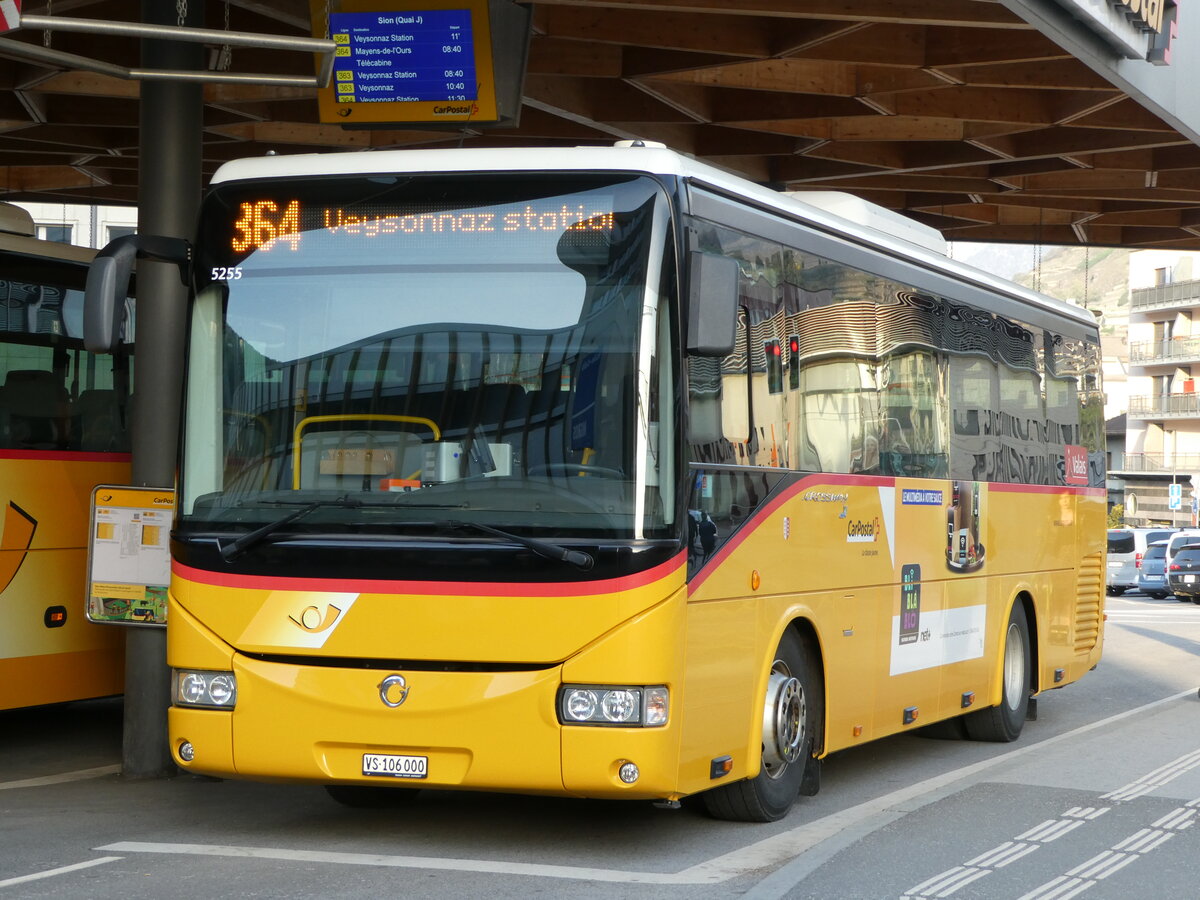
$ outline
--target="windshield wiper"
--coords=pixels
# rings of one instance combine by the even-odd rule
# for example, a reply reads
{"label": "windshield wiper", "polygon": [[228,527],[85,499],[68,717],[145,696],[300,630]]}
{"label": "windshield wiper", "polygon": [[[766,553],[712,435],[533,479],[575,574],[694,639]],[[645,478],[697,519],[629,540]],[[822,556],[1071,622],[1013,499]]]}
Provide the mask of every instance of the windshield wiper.
{"label": "windshield wiper", "polygon": [[512,533],[473,521],[449,520],[440,524],[449,529],[466,529],[471,528],[503,538],[520,544],[548,559],[566,562],[586,572],[594,567],[594,559],[591,554],[584,551],[570,549],[559,545]]}
{"label": "windshield wiper", "polygon": [[276,520],[240,536],[220,549],[221,556],[227,562],[231,561],[250,547],[258,543],[274,532],[319,509],[328,507],[347,508],[356,508],[363,505],[361,501],[344,496],[336,499],[326,499],[314,501]]}

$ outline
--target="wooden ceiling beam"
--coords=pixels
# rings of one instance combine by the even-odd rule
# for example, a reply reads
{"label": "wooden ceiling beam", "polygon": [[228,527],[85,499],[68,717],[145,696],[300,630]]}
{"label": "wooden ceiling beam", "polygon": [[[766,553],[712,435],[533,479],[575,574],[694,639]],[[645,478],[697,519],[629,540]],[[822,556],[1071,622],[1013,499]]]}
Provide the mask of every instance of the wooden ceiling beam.
{"label": "wooden ceiling beam", "polygon": [[91,187],[95,181],[86,173],[72,166],[62,165],[40,166],[0,166],[0,191],[37,192],[74,187]]}
{"label": "wooden ceiling beam", "polygon": [[926,51],[924,63],[927,67],[938,68],[954,66],[970,67],[1003,63],[1023,63],[1067,59],[1072,56],[1048,38],[1036,31],[1009,31],[954,27],[929,27],[925,43]]}
{"label": "wooden ceiling beam", "polygon": [[591,79],[537,75],[525,76],[525,97],[540,101],[544,109],[548,106],[572,111],[592,121],[666,123],[694,122],[696,117],[649,95],[635,86],[618,80]]}
{"label": "wooden ceiling beam", "polygon": [[614,44],[542,36],[531,39],[527,69],[528,73],[543,75],[566,75],[584,77],[596,77],[619,78],[624,74],[624,61],[622,48]]}
{"label": "wooden ceiling beam", "polygon": [[772,56],[784,57],[809,51],[829,42],[853,36],[870,27],[871,24],[860,22],[791,20],[773,23]]}
{"label": "wooden ceiling beam", "polygon": [[1113,85],[1074,59],[1050,59],[1030,62],[990,63],[966,66],[939,66],[938,71],[958,82],[976,87],[999,88],[1024,88],[1038,90],[1101,91],[1111,92],[1115,89]]}
{"label": "wooden ceiling beam", "polygon": [[779,119],[793,119],[822,118],[863,115],[869,109],[855,99],[831,96],[796,94],[784,94],[736,89],[714,89],[712,89],[712,119],[717,122],[730,123]]}
{"label": "wooden ceiling beam", "polygon": [[917,69],[925,65],[926,54],[925,43],[927,28],[918,25],[900,26],[870,25],[846,35],[840,35],[819,44],[792,52],[789,57],[836,62],[867,63],[877,66],[897,66],[909,69]]}
{"label": "wooden ceiling beam", "polygon": [[928,90],[946,86],[944,81],[922,70],[825,61],[794,57],[731,63],[662,75],[662,80],[785,93],[811,93],[846,97],[914,90]]}
{"label": "wooden ceiling beam", "polygon": [[673,51],[630,46],[626,46],[622,49],[622,67],[621,76],[627,78],[650,76],[669,75],[673,73],[709,68],[727,63],[730,59],[728,55],[685,51]]}
{"label": "wooden ceiling beam", "polygon": [[663,10],[691,14],[734,15],[753,15],[768,18],[802,18],[819,20],[927,24],[950,24],[965,28],[996,29],[1027,31],[1033,28],[999,4],[979,2],[966,3],[956,0],[858,0],[850,4],[841,0],[803,0],[802,4],[791,0],[740,0],[732,5],[726,0],[539,0],[540,5],[551,6],[564,5],[616,9]]}
{"label": "wooden ceiling beam", "polygon": [[537,11],[538,26],[541,33],[549,37],[579,39],[595,42],[669,50],[687,50],[731,56],[765,57],[771,54],[769,28],[764,21],[745,16],[722,17],[719,29],[705,16],[658,12],[631,12],[577,5],[563,6],[539,4]]}

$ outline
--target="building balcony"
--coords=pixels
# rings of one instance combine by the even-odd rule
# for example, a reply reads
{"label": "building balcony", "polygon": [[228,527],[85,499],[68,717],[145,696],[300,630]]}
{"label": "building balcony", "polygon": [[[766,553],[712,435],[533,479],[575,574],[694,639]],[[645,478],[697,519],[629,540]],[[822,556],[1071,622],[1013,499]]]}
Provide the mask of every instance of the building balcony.
{"label": "building balcony", "polygon": [[1168,475],[1180,473],[1200,472],[1200,454],[1129,453],[1125,453],[1121,464],[1113,467],[1109,474],[1155,474]]}
{"label": "building balcony", "polygon": [[1175,419],[1200,418],[1200,393],[1185,392],[1154,396],[1135,396],[1129,398],[1128,417],[1140,419]]}
{"label": "building balcony", "polygon": [[1130,364],[1144,366],[1161,365],[1180,365],[1189,363],[1200,362],[1200,337],[1186,337],[1167,340],[1130,343]]}
{"label": "building balcony", "polygon": [[1200,279],[1189,281],[1177,282],[1146,288],[1134,289],[1131,293],[1131,312],[1138,313],[1200,306]]}

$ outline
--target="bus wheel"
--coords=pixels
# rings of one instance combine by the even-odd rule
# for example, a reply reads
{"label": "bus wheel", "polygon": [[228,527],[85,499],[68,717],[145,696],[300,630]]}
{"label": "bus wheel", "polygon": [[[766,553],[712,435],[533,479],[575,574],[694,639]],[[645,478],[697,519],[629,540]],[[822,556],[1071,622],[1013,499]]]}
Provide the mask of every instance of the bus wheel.
{"label": "bus wheel", "polygon": [[397,807],[407,805],[416,797],[418,790],[409,788],[394,788],[352,785],[326,785],[325,789],[331,798],[342,805],[353,808],[366,809],[373,808],[377,809]]}
{"label": "bus wheel", "polygon": [[763,719],[762,758],[760,771],[755,777],[720,786],[702,794],[707,812],[715,818],[733,821],[771,822],[785,817],[799,794],[807,766],[818,765],[811,757],[813,738],[823,699],[816,687],[819,682],[811,656],[805,653],[802,641],[790,628],[783,636],[772,664],[762,711]]}
{"label": "bus wheel", "polygon": [[1003,696],[999,706],[977,711],[964,717],[968,737],[978,741],[1011,742],[1019,737],[1027,714],[1030,682],[1030,640],[1026,615],[1022,603],[1018,601],[1013,604],[1005,636],[1003,651]]}

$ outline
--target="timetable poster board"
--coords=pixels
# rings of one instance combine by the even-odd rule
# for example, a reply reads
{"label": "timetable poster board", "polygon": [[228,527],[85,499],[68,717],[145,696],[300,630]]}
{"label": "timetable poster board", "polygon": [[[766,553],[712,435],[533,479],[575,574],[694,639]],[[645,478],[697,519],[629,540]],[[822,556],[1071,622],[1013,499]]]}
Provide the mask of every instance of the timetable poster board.
{"label": "timetable poster board", "polygon": [[167,593],[170,576],[169,536],[175,505],[175,494],[171,489],[100,485],[93,489],[90,520],[87,615],[90,621],[101,623],[161,625],[166,623]]}
{"label": "timetable poster board", "polygon": [[336,47],[330,85],[318,92],[320,122],[334,124],[453,125],[497,123],[500,118],[496,96],[488,0],[412,0],[404,4],[390,4],[383,0],[342,0],[332,3],[312,0],[313,34],[324,38],[326,28]]}

